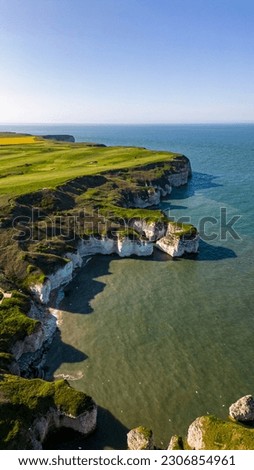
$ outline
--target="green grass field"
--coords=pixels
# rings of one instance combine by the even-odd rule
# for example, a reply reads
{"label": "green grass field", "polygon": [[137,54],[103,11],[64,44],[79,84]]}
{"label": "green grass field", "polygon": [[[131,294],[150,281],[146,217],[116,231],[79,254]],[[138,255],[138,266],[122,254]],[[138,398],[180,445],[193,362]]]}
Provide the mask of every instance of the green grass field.
{"label": "green grass field", "polygon": [[93,147],[85,144],[59,143],[48,141],[44,141],[34,140],[33,144],[15,145],[1,145],[1,140],[5,141],[6,137],[0,137],[0,194],[11,197],[32,192],[44,188],[54,188],[58,185],[66,181],[80,176],[93,175],[108,171],[127,168],[144,165],[151,163],[163,162],[173,160],[177,155],[173,153],[158,151],[160,152],[131,147]]}

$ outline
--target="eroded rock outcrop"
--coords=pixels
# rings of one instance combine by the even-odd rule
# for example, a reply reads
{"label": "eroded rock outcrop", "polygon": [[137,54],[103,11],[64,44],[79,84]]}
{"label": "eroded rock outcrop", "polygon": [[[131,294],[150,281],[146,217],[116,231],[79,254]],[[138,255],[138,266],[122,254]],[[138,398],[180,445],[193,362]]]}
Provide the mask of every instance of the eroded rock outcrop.
{"label": "eroded rock outcrop", "polygon": [[30,286],[30,291],[34,294],[38,301],[44,304],[48,302],[51,291],[66,283],[69,283],[72,279],[73,271],[75,267],[73,260],[68,261],[70,262],[66,262],[65,266],[58,269],[55,272],[48,275],[43,283],[35,283]]}
{"label": "eroded rock outcrop", "polygon": [[156,242],[156,246],[162,251],[166,253],[172,257],[180,257],[187,253],[197,253],[199,248],[199,241],[200,239],[198,234],[197,234],[190,237],[186,236],[178,237],[171,235],[163,237]]}
{"label": "eroded rock outcrop", "polygon": [[[186,439],[182,439],[182,437],[177,435],[172,436],[168,446],[167,450],[183,450],[187,449],[198,450],[254,450],[254,421],[253,417],[254,407],[254,401],[252,395],[246,395],[240,399],[230,407],[230,417],[235,420],[223,420],[211,415],[202,416],[195,419],[189,426],[187,436],[187,446]],[[139,430],[143,428],[138,428],[131,431],[129,434],[133,439],[130,444],[137,450],[143,448]],[[237,420],[238,422],[233,422]]]}
{"label": "eroded rock outcrop", "polygon": [[181,437],[177,435],[175,435],[171,437],[167,450],[183,450],[183,441]]}
{"label": "eroded rock outcrop", "polygon": [[81,256],[84,256],[96,254],[117,254],[121,257],[127,257],[132,255],[143,256],[148,256],[152,254],[153,250],[153,245],[147,241],[139,240],[132,240],[128,237],[118,237],[114,239],[106,237],[96,238],[92,236],[87,240],[83,240],[78,249]]}
{"label": "eroded rock outcrop", "polygon": [[188,429],[187,440],[189,446],[193,449],[200,450],[205,449],[205,442],[203,438],[203,431],[202,427],[204,422],[205,417],[199,417],[190,425]]}
{"label": "eroded rock outcrop", "polygon": [[127,441],[128,449],[131,450],[150,450],[154,449],[154,443],[152,430],[142,426],[140,426],[136,428],[131,430],[127,435]]}
{"label": "eroded rock outcrop", "polygon": [[135,219],[135,218],[130,221],[130,226],[140,234],[144,234],[146,238],[150,241],[155,241],[161,238],[165,235],[166,231],[166,226],[164,222],[162,221],[151,221],[139,218]]}
{"label": "eroded rock outcrop", "polygon": [[19,341],[15,343],[12,351],[17,361],[21,375],[25,377],[44,377],[44,366],[46,359],[46,355],[49,347],[52,342],[57,329],[57,317],[54,313],[54,311],[37,303],[33,302],[32,303],[28,316],[36,321],[38,321],[36,330],[32,335],[28,335],[23,341]]}
{"label": "eroded rock outcrop", "polygon": [[224,421],[213,416],[203,416],[196,419],[190,426],[188,430],[187,440],[188,444],[192,449],[199,450],[254,450],[254,428],[244,427],[230,421]]}
{"label": "eroded rock outcrop", "polygon": [[75,142],[75,138],[71,135],[65,134],[61,135],[43,135],[42,137],[47,140],[53,140],[63,142],[70,142],[74,143]]}
{"label": "eroded rock outcrop", "polygon": [[237,421],[242,422],[254,422],[254,400],[252,396],[253,395],[247,395],[242,397],[233,404],[231,405],[229,409],[229,413],[230,417]]}

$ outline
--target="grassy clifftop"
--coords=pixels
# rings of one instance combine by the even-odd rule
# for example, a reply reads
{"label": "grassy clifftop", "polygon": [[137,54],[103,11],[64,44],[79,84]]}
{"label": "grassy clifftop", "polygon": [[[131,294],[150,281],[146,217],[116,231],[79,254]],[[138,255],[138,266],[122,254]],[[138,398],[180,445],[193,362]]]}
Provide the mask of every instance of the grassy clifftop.
{"label": "grassy clifftop", "polygon": [[[141,148],[127,147],[109,147],[93,146],[86,144],[61,142],[57,142],[35,139],[31,142],[26,144],[24,143],[7,145],[8,138],[0,136],[0,195],[16,196],[36,191],[45,187],[54,188],[58,185],[74,178],[81,176],[99,174],[103,172],[136,167],[146,165],[150,163],[167,162],[172,161],[178,157],[176,153],[149,150]],[[17,142],[20,137],[16,137]]]}
{"label": "grassy clifftop", "polygon": [[229,420],[225,421],[213,416],[203,416],[196,419],[189,428],[187,440],[187,448],[192,448],[198,450],[204,449],[205,450],[254,450],[254,428],[250,426],[246,426]]}
{"label": "grassy clifftop", "polygon": [[67,381],[63,380],[52,382],[48,382],[38,379],[34,379],[30,380],[6,374],[0,376],[0,449],[25,449],[30,448],[30,430],[35,420],[47,415],[48,412],[53,410],[66,415],[76,417],[85,412],[91,410],[94,406],[93,400],[87,395],[71,388]]}

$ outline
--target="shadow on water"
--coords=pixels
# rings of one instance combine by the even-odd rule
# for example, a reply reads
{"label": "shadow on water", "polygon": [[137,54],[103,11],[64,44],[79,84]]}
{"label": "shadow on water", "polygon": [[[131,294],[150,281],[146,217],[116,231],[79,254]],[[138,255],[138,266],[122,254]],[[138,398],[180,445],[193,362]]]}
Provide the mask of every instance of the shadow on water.
{"label": "shadow on water", "polygon": [[[91,306],[91,301],[101,292],[102,292],[106,284],[103,282],[96,280],[100,277],[110,275],[109,265],[114,257],[110,256],[102,256],[94,255],[84,269],[79,270],[78,275],[68,285],[64,290],[64,298],[59,306],[60,310],[64,306],[65,311],[67,306],[68,312],[87,314],[94,312]],[[89,286],[89,289],[84,289],[84,286]],[[82,296],[80,295],[80,291],[82,292]]]}
{"label": "shadow on water", "polygon": [[201,239],[200,241],[199,248],[199,252],[197,256],[197,260],[200,261],[211,261],[229,259],[237,258],[236,254],[233,250],[223,246],[216,246],[209,244]]}
{"label": "shadow on water", "polygon": [[[54,339],[52,345],[51,345],[47,354],[47,360],[45,369],[46,373],[45,378],[47,380],[54,380],[54,372],[59,369],[62,363],[80,363],[88,359],[87,355],[70,345],[63,342],[61,338],[61,333],[58,329],[54,335]],[[69,379],[72,377],[63,377]],[[56,378],[61,378],[60,376]]]}
{"label": "shadow on water", "polygon": [[217,246],[211,245],[201,239],[200,238],[199,249],[198,253],[185,254],[182,258],[176,258],[172,261],[177,262],[184,262],[185,259],[191,260],[195,260],[196,262],[209,261],[218,261],[228,259],[233,259],[238,258],[236,254],[233,250],[226,247],[221,246]]}
{"label": "shadow on water", "polygon": [[[106,285],[104,282],[98,281],[98,278],[111,275],[110,268],[110,264],[113,260],[119,262],[123,259],[116,255],[94,255],[84,269],[79,270],[78,274],[66,287],[63,292],[64,297],[58,306],[59,309],[63,311],[67,311],[71,313],[88,314],[93,312],[91,305],[92,300],[100,293],[102,292]],[[170,262],[174,261],[170,256],[158,250],[154,250],[154,254],[147,257],[142,257],[142,261]],[[136,256],[132,256],[127,259],[140,260],[140,257]],[[89,286],[89,289],[84,289],[84,286]],[[82,297],[79,293],[82,292]]]}
{"label": "shadow on water", "polygon": [[[64,312],[79,314],[89,314],[93,312],[91,304],[92,300],[105,289],[106,283],[97,280],[102,276],[111,276],[110,265],[112,260],[120,262],[123,260],[115,255],[94,255],[84,269],[81,269],[78,274],[68,286],[64,290],[64,298],[58,308]],[[182,258],[173,258],[165,253],[158,249],[154,249],[153,255],[142,258],[142,262],[182,262],[186,259],[195,260],[196,262],[221,260],[238,257],[233,250],[223,246],[214,246],[200,239],[199,253],[187,255]],[[66,355],[59,344],[59,350],[62,356],[70,357],[68,352]],[[140,258],[133,256],[132,259],[140,260]],[[89,287],[84,289],[84,285]]]}
{"label": "shadow on water", "polygon": [[[83,269],[81,268],[71,282],[67,285],[63,291],[64,297],[57,307],[63,312],[68,310],[68,313],[83,314],[89,314],[93,312],[91,305],[92,300],[105,289],[106,283],[97,280],[102,276],[111,276],[110,268],[110,264],[113,260],[116,261],[121,262],[123,259],[116,255],[94,255]],[[142,257],[142,261],[149,262],[176,262],[173,258],[161,251],[156,249],[151,256]],[[131,256],[127,258],[140,261],[140,257],[136,256]],[[89,286],[89,288],[84,288],[84,286]]]}
{"label": "shadow on water", "polygon": [[[192,176],[189,181],[188,184],[175,190],[173,190],[170,196],[170,200],[186,199],[195,195],[196,191],[200,191],[209,189],[216,188],[224,186],[215,182],[218,177],[213,175],[197,172],[193,172]],[[183,206],[177,206],[177,209],[182,208],[186,208]]]}
{"label": "shadow on water", "polygon": [[129,430],[106,409],[99,407],[98,408],[97,428],[93,434],[85,438],[83,435],[77,432],[64,428],[58,430],[53,433],[49,434],[44,444],[43,448],[49,450],[76,450],[80,449],[85,450],[122,449],[126,449],[127,445],[127,434]]}
{"label": "shadow on water", "polygon": [[[74,314],[89,314],[93,312],[93,308],[91,306],[91,302],[97,294],[102,292],[106,284],[97,280],[99,276],[112,275],[109,268],[111,260],[123,261],[118,256],[108,256],[98,255],[93,257],[85,268],[80,270],[78,274],[66,288],[67,295],[59,305],[62,312],[67,311]],[[192,259],[195,263],[228,259],[232,259],[237,257],[236,253],[231,249],[221,246],[213,246],[200,239],[200,251],[196,254],[191,254],[181,258],[173,258],[156,248],[152,256],[142,258],[142,262],[167,262],[182,263]],[[47,380],[53,380],[55,371],[58,370],[63,363],[77,363],[82,362],[88,358],[86,354],[63,342],[61,338],[61,332],[58,331],[50,348],[47,356],[48,358],[46,365],[46,376]],[[78,379],[80,376],[66,377],[68,379]],[[90,287],[84,289],[84,286]]]}

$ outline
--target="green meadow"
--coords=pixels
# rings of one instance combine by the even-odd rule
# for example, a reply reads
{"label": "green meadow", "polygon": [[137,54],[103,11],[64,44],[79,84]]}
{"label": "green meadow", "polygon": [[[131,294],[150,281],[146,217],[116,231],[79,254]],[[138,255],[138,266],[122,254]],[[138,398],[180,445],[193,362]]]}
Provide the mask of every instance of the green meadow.
{"label": "green meadow", "polygon": [[93,175],[109,171],[124,169],[146,165],[150,163],[167,162],[173,159],[178,155],[170,152],[154,151],[141,148],[127,147],[100,147],[95,145],[72,143],[67,143],[38,140],[28,144],[18,145],[1,145],[1,140],[5,142],[5,138],[0,138],[0,194],[12,197],[36,191],[45,188],[54,188],[58,185],[64,182],[80,176]]}

